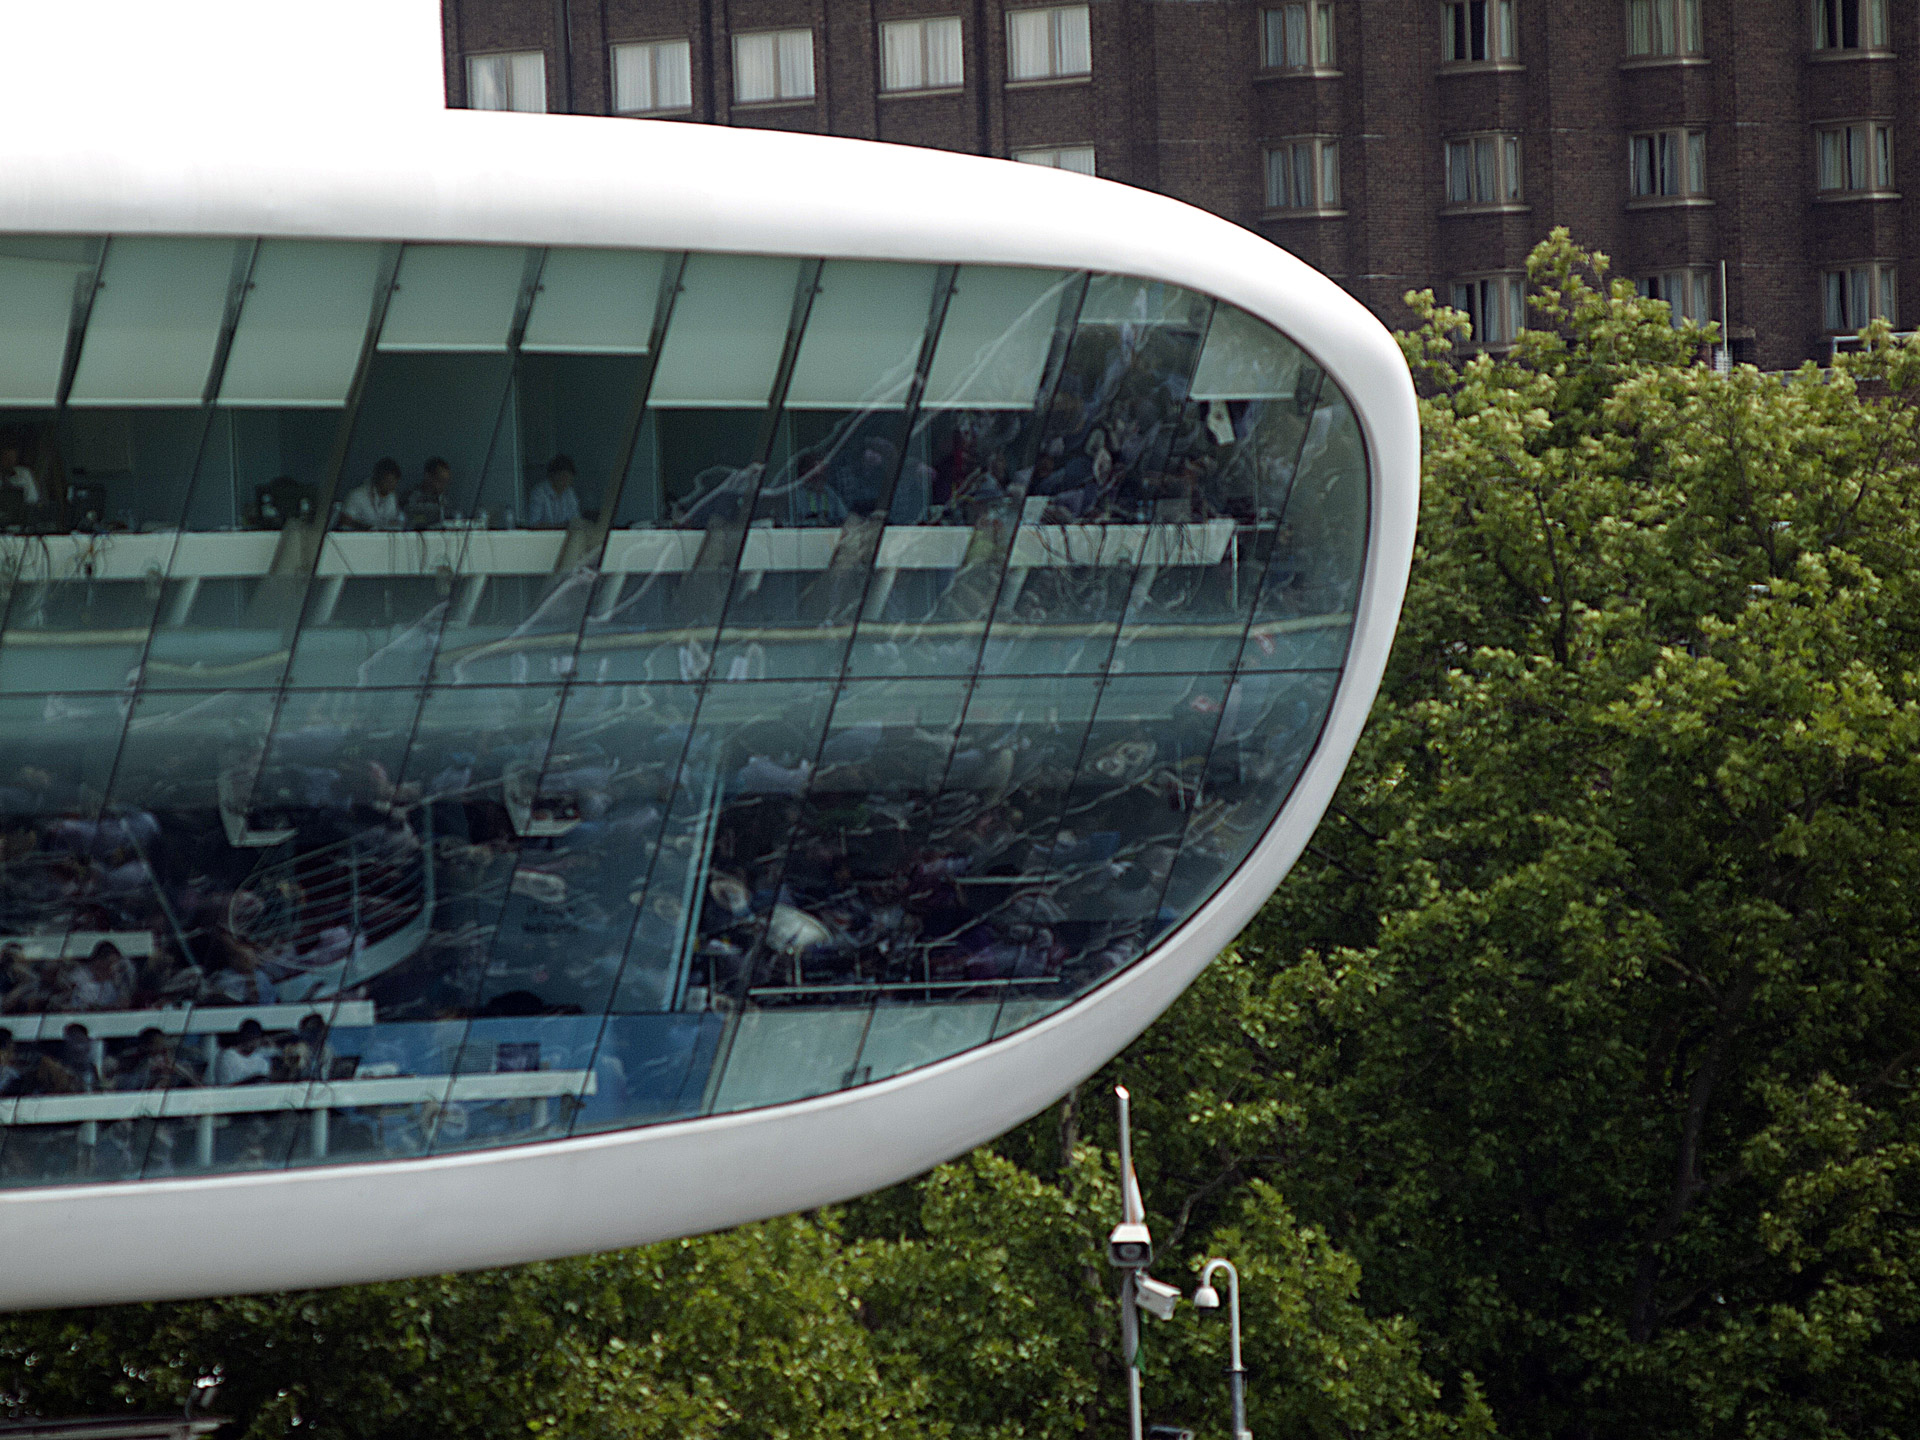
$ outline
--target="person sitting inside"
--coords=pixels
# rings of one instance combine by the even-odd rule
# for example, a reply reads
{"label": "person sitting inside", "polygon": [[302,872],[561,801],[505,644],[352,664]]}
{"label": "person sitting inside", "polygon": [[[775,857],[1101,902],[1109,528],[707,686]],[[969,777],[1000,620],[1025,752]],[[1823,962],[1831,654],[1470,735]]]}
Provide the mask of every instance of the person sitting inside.
{"label": "person sitting inside", "polygon": [[14,436],[0,436],[0,524],[11,518],[22,522],[39,509],[43,499],[43,493],[32,471],[21,463],[19,442]]}
{"label": "person sitting inside", "polygon": [[397,497],[402,474],[398,463],[390,457],[384,457],[375,463],[371,479],[349,492],[342,506],[341,518],[344,528],[368,530],[397,530],[402,528],[402,515]]}
{"label": "person sitting inside", "polygon": [[208,1004],[271,1005],[277,1002],[277,993],[273,982],[261,967],[259,953],[254,945],[229,933],[221,937],[224,965],[209,978],[202,995],[203,1002]]}
{"label": "person sitting inside", "polygon": [[432,528],[458,518],[453,508],[452,490],[453,478],[449,462],[439,455],[425,461],[421,482],[408,494],[404,508],[406,523],[413,528]]}
{"label": "person sitting inside", "polygon": [[274,1078],[275,1056],[265,1037],[263,1028],[257,1020],[249,1018],[242,1022],[233,1045],[220,1049],[215,1065],[215,1085],[224,1086],[264,1083]]}
{"label": "person sitting inside", "polygon": [[574,489],[576,474],[572,460],[567,455],[556,455],[546,466],[546,478],[531,491],[528,507],[528,524],[530,528],[564,528],[582,517],[578,497]]}
{"label": "person sitting inside", "polygon": [[26,1089],[28,1078],[36,1062],[34,1057],[22,1054],[15,1044],[13,1031],[0,1026],[0,1098],[10,1098],[20,1095]]}
{"label": "person sitting inside", "polygon": [[67,1002],[73,1010],[91,1012],[121,1010],[130,1008],[132,996],[132,969],[114,942],[103,940],[95,944],[88,958],[73,981]]}
{"label": "person sitting inside", "polygon": [[156,1027],[149,1027],[140,1032],[135,1049],[115,1079],[115,1089],[122,1091],[143,1091],[195,1086],[199,1083],[194,1071],[178,1057],[175,1041]]}

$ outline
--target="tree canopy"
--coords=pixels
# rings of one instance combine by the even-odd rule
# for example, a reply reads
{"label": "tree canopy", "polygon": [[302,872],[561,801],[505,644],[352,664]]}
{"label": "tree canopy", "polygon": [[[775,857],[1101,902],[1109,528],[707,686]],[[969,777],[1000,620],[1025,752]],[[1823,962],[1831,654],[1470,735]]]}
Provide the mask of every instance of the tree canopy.
{"label": "tree canopy", "polygon": [[[1558,233],[1531,260],[1534,326],[1504,355],[1462,349],[1459,315],[1410,296],[1423,323],[1403,340],[1424,396],[1425,486],[1414,577],[1388,677],[1353,764],[1311,850],[1250,930],[1102,1080],[987,1149],[911,1184],[837,1210],[612,1256],[322,1293],[18,1316],[0,1323],[0,1401],[25,1414],[175,1407],[198,1376],[218,1373],[236,1435],[754,1437],[874,1435],[1036,1440],[1118,1432],[1122,1383],[1103,1237],[1117,1210],[1106,1080],[1130,1085],[1161,1276],[1183,1284],[1206,1255],[1232,1257],[1242,1270],[1252,1429],[1277,1437],[1908,1437],[1920,1430],[1920,937],[1920,347],[1873,332],[1863,353],[1784,377],[1699,363],[1710,333],[1679,325]],[[1185,1309],[1148,1329],[1142,1362],[1152,1413],[1225,1436],[1225,1326]]]}

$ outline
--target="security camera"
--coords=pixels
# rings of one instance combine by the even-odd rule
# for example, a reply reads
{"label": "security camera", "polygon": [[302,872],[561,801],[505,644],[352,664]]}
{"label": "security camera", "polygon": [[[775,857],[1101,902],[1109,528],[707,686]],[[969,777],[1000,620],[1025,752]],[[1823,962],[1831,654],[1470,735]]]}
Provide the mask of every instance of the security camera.
{"label": "security camera", "polygon": [[1109,1264],[1115,1268],[1144,1269],[1151,1262],[1152,1250],[1150,1233],[1146,1225],[1139,1223],[1122,1223],[1114,1228],[1110,1234],[1107,1248]]}
{"label": "security camera", "polygon": [[1143,1273],[1137,1273],[1134,1278],[1137,1302],[1161,1321],[1170,1320],[1182,1296],[1178,1288],[1156,1280]]}

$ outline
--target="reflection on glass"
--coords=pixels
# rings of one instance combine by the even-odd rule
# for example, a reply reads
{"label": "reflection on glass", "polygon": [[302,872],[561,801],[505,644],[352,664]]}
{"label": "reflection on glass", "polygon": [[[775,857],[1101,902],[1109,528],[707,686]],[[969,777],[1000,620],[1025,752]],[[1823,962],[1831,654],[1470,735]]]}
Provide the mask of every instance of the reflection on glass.
{"label": "reflection on glass", "polygon": [[1167,284],[1059,271],[579,249],[142,238],[0,240],[0,1183],[128,1180],[454,1152],[767,1105],[886,1079],[1034,1024],[1144,955],[1210,897],[1264,833],[1318,741],[1344,657],[1365,556],[1368,462],[1352,406],[1299,349],[1241,311]]}

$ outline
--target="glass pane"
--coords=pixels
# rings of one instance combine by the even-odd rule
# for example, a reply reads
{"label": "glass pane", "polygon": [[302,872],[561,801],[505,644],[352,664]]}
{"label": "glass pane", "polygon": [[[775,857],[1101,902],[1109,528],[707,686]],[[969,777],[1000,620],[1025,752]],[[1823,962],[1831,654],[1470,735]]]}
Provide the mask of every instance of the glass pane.
{"label": "glass pane", "polygon": [[511,994],[522,1009],[536,1004],[541,1013],[603,1014],[620,973],[666,821],[683,747],[694,720],[697,690],[690,685],[579,687],[569,694],[542,765],[523,764],[507,771],[503,798],[522,845],[476,1003],[483,1011]]}
{"label": "glass pane", "polygon": [[1025,410],[1033,408],[1063,298],[1071,282],[1065,272],[963,265],[956,277],[922,403],[928,409]]}
{"label": "glass pane", "polygon": [[91,268],[83,241],[9,239],[0,243],[0,331],[9,338],[0,353],[0,405],[52,405],[56,400],[79,279]]}
{"label": "glass pane", "polygon": [[701,1111],[723,1022],[719,1013],[614,1015],[607,1019],[593,1065],[593,1087],[584,1097],[573,1126],[577,1135],[685,1117]]}
{"label": "glass pane", "polygon": [[[1322,383],[1301,447],[1288,498],[1240,664],[1242,670],[1334,668],[1343,662],[1359,586],[1368,515],[1367,472],[1364,445],[1351,407],[1334,386]],[[1488,316],[1488,339],[1493,340],[1494,317]]]}
{"label": "glass pane", "polygon": [[[1032,891],[1027,915],[1047,953],[1041,971],[1069,993],[1080,993],[1145,952],[1154,937],[1177,917],[1163,910],[1162,899],[1190,818],[1227,693],[1227,677],[1115,676],[1104,687],[1047,860],[1047,880]],[[1032,986],[1021,998],[1046,993]]]}
{"label": "glass pane", "polygon": [[759,407],[767,404],[789,328],[801,261],[726,255],[697,255],[689,258],[650,392],[652,407]]}
{"label": "glass pane", "polygon": [[365,341],[381,263],[379,246],[267,239],[259,243],[218,396],[223,405],[292,406],[338,406],[344,403],[355,375]]}
{"label": "glass pane", "polygon": [[782,886],[800,800],[819,760],[822,731],[832,699],[830,685],[770,683],[710,687],[687,745],[665,828],[645,889],[614,1008],[623,1011],[738,1009],[755,985],[777,983],[791,962],[794,948],[813,928],[800,924]]}
{"label": "glass pane", "polygon": [[1192,914],[1242,862],[1277,813],[1319,737],[1338,677],[1336,672],[1279,672],[1238,677],[1228,690],[1208,757],[1164,895],[1161,913],[1170,925]]}
{"label": "glass pane", "polygon": [[[489,443],[502,416],[510,362],[506,355],[386,354],[377,356],[369,373],[339,485],[340,505],[333,525],[319,548],[290,672],[291,684],[321,687],[418,684],[433,661],[444,631],[476,624],[509,576],[552,575],[561,537],[510,530],[483,530],[452,522],[451,516],[488,511],[507,517],[523,502],[512,461],[489,465]],[[471,655],[470,637],[462,630],[446,640],[457,652],[450,665]],[[444,461],[445,472],[429,483],[426,461]],[[415,523],[437,527],[413,531]]]}
{"label": "glass pane", "polygon": [[68,400],[73,406],[193,405],[201,402],[224,322],[228,296],[233,280],[237,243],[230,240],[119,238],[109,241]]}
{"label": "glass pane", "polygon": [[[1134,586],[1171,537],[1159,525],[1185,526],[1210,514],[1202,446],[1211,444],[1189,403],[1188,390],[1210,306],[1195,294],[1137,281],[1090,287],[1051,402],[1049,420],[1025,487],[1021,523],[1014,537],[981,667],[994,673],[1053,674],[1103,670]],[[1157,323],[1109,320],[1114,315],[1155,315]]]}
{"label": "glass pane", "polygon": [[502,351],[506,348],[525,269],[525,251],[515,247],[414,244],[404,249],[379,340],[380,350]]}
{"label": "glass pane", "polygon": [[554,250],[548,253],[522,342],[522,351],[597,354],[642,354],[648,351],[665,256],[651,251]]}
{"label": "glass pane", "polygon": [[[206,426],[205,410],[156,409],[132,411],[69,410],[58,429],[44,424],[17,427],[34,475],[64,474],[64,494],[56,497],[49,483],[40,503],[21,514],[33,528],[67,532],[44,535],[0,561],[0,591],[6,602],[0,636],[0,690],[121,690],[139,673]],[[124,527],[126,532],[103,538],[109,526]]]}
{"label": "glass pane", "polygon": [[926,333],[936,274],[936,267],[875,262],[829,260],[823,265],[786,397],[791,408],[846,410],[903,407]]}

